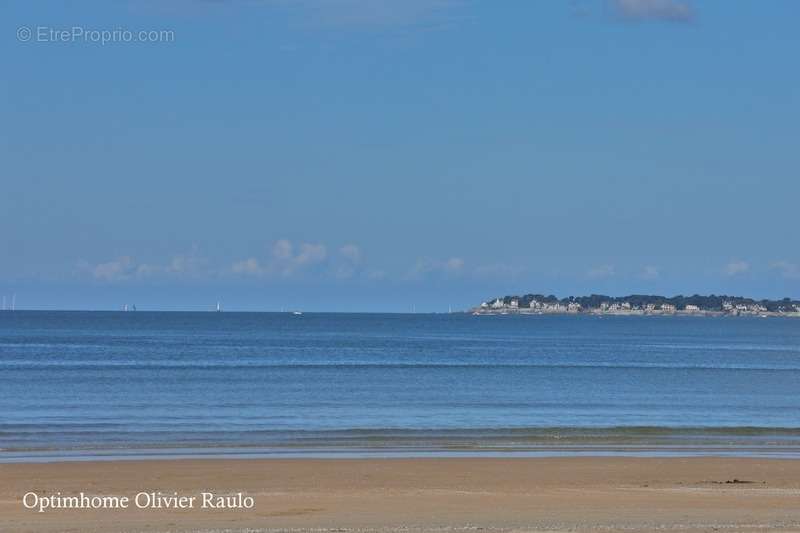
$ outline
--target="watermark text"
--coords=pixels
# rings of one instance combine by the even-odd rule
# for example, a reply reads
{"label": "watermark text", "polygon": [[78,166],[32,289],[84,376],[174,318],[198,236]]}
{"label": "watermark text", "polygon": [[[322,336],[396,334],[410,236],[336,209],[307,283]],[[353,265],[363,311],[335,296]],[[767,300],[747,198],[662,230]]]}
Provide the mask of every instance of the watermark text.
{"label": "watermark text", "polygon": [[171,43],[175,41],[175,30],[167,29],[135,30],[124,28],[103,29],[89,28],[82,26],[72,26],[68,28],[60,28],[48,26],[19,26],[16,33],[17,40],[21,42],[50,43],[83,43],[105,45],[119,43]]}

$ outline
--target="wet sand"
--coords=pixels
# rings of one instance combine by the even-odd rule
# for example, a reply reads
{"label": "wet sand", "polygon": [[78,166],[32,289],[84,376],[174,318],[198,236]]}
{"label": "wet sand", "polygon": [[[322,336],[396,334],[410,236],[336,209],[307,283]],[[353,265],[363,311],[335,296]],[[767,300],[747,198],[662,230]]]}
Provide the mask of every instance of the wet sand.
{"label": "wet sand", "polygon": [[[38,464],[0,464],[0,532],[102,531],[267,531],[271,530],[490,531],[800,531],[800,460],[741,458],[635,458],[572,457],[511,459],[495,458],[339,459],[256,460],[238,459],[82,462]],[[86,495],[127,496],[132,500],[128,509],[51,510],[41,513],[24,508],[21,498],[29,491],[47,497],[59,492],[68,497],[83,491]],[[141,491],[195,497],[193,509],[138,509],[133,502]],[[218,496],[240,493],[253,498],[253,509],[202,509],[202,491]]]}

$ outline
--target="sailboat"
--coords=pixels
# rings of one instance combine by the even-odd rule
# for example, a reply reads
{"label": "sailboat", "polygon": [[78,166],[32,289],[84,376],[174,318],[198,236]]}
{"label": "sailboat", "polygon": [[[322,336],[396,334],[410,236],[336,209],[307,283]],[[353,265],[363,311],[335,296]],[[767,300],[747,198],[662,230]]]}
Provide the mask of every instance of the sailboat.
{"label": "sailboat", "polygon": [[11,295],[10,303],[10,307],[7,307],[7,302],[6,297],[4,294],[2,297],[2,306],[0,310],[5,311],[15,311],[16,307],[15,305],[16,299],[16,294]]}
{"label": "sailboat", "polygon": [[216,305],[216,312],[222,312],[222,310],[220,302],[218,301]]}

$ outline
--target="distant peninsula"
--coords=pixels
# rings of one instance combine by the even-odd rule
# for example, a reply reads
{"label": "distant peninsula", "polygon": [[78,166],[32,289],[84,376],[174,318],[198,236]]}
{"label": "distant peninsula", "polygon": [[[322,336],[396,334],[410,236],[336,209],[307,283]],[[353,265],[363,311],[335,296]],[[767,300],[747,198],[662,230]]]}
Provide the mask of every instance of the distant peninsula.
{"label": "distant peninsula", "polygon": [[716,295],[703,296],[699,295],[687,296],[680,295],[671,297],[652,295],[633,295],[617,297],[595,294],[587,296],[571,296],[560,299],[553,295],[527,294],[522,296],[511,295],[490,299],[469,311],[476,315],[519,314],[580,314],[633,316],[640,315],[739,316],[777,316],[800,317],[800,301],[787,298],[778,300],[756,299],[738,296]]}

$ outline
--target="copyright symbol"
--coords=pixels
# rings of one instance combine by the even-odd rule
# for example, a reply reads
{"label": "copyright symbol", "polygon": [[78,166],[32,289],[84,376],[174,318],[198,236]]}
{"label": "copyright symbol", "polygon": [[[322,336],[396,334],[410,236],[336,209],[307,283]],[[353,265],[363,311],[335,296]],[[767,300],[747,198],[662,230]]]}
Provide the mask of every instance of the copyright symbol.
{"label": "copyright symbol", "polygon": [[31,40],[32,36],[32,32],[30,28],[25,26],[20,26],[17,30],[16,34],[18,41],[23,42],[27,42]]}

